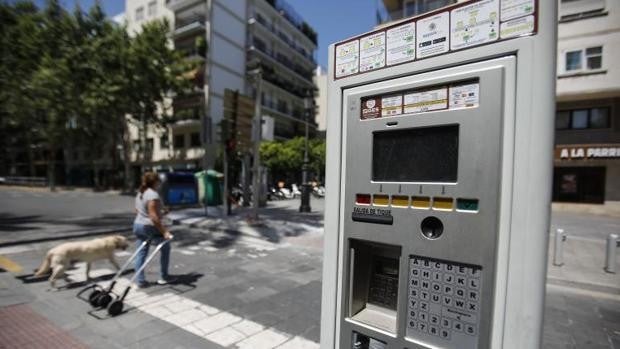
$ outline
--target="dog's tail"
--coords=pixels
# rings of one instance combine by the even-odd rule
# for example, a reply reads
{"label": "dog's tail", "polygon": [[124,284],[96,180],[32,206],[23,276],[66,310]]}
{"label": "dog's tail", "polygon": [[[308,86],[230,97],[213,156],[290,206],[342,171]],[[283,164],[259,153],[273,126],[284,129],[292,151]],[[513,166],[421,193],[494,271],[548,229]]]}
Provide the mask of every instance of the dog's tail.
{"label": "dog's tail", "polygon": [[44,259],[42,263],[34,275],[35,277],[39,277],[45,275],[49,273],[51,269],[51,257],[52,257],[50,253],[48,253]]}

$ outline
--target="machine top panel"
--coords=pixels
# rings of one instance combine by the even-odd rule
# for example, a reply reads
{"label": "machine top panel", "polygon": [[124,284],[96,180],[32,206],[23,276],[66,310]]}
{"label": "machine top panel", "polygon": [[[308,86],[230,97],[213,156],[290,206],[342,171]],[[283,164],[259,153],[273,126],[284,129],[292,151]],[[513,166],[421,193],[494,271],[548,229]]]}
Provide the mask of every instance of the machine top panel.
{"label": "machine top panel", "polygon": [[334,79],[339,79],[393,66],[499,41],[536,34],[538,29],[537,16],[538,0],[474,0],[447,7],[396,23],[390,26],[346,40],[335,45]]}

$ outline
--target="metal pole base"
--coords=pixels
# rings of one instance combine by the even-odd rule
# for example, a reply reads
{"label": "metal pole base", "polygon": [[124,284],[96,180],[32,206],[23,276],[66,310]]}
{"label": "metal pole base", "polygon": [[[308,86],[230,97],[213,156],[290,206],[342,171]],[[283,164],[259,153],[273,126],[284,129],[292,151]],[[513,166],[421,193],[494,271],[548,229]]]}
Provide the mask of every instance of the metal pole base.
{"label": "metal pole base", "polygon": [[302,184],[301,204],[299,210],[299,212],[306,213],[311,212],[310,199],[310,184]]}

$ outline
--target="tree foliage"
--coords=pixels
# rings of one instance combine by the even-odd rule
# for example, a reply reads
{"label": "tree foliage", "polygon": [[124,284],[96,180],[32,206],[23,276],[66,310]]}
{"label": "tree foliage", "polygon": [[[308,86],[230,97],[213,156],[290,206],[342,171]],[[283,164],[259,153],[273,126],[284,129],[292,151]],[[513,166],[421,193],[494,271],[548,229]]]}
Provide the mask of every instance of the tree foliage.
{"label": "tree foliage", "polygon": [[[265,141],[261,143],[260,150],[262,164],[268,168],[275,180],[282,179],[288,179],[300,181],[301,172],[303,164],[304,156],[305,141],[304,137],[297,137],[293,139],[285,141]],[[312,178],[320,179],[324,178],[325,166],[325,157],[326,151],[325,144],[325,140],[319,139],[310,139],[308,143],[308,152],[309,166]]]}
{"label": "tree foliage", "polygon": [[[98,1],[86,12],[78,7],[71,13],[61,7],[58,0],[47,0],[42,10],[29,1],[7,3],[0,0],[0,143],[0,160],[6,164],[14,162],[14,154],[27,152],[30,165],[34,161],[32,151],[43,150],[48,168],[48,179],[53,187],[59,153],[79,145],[85,148],[97,181],[97,169],[106,154],[118,159],[118,146],[123,145],[125,161],[125,179],[129,178],[128,167],[130,143],[127,120],[133,121],[144,129],[146,124],[165,124],[166,97],[184,92],[190,82],[180,76],[191,68],[169,44],[169,24],[164,21],[151,21],[144,25],[143,30],[130,37],[125,28],[110,21],[105,15]],[[9,172],[7,168],[0,168],[0,172]]]}

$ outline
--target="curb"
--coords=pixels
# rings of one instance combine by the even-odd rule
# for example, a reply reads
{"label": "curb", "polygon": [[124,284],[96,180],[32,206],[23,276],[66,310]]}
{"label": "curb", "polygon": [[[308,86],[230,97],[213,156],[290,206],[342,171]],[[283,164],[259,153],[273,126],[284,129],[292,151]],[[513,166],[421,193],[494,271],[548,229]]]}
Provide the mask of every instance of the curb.
{"label": "curb", "polygon": [[112,233],[124,233],[129,232],[132,230],[124,226],[122,227],[108,228],[104,230],[90,231],[84,233],[72,234],[66,234],[70,232],[65,232],[64,234],[51,237],[45,237],[32,239],[28,239],[16,241],[4,242],[0,242],[0,248],[5,247],[36,243],[68,239],[104,235]]}
{"label": "curb", "polygon": [[547,283],[554,285],[582,289],[597,292],[610,294],[615,295],[620,295],[620,288],[606,285],[596,284],[584,282],[567,280],[549,277],[547,279]]}

